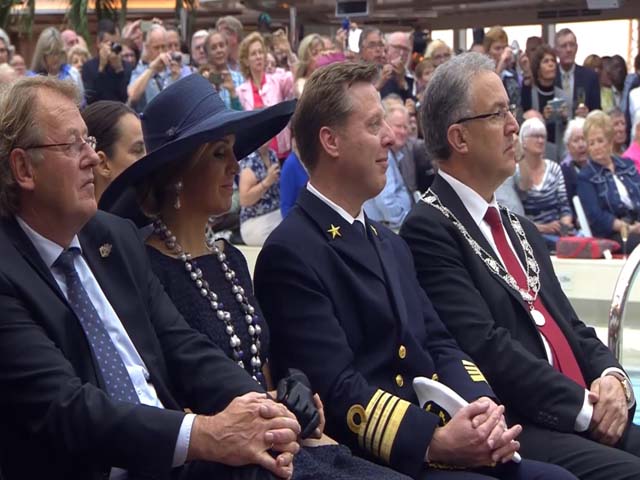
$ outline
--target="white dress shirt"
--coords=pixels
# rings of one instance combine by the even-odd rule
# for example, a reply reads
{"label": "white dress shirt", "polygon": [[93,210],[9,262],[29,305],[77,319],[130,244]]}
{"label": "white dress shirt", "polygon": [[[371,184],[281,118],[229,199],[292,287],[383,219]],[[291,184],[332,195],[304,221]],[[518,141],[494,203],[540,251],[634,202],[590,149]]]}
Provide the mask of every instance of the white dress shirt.
{"label": "white dress shirt", "polygon": [[366,226],[364,214],[364,210],[361,208],[359,213],[357,217],[351,216],[348,212],[325,196],[316,189],[309,180],[306,186],[307,190],[322,201],[336,212],[351,225],[356,221],[362,222],[366,232]]}
{"label": "white dress shirt", "polygon": [[[440,169],[438,173],[451,187],[459,197],[470,215],[479,228],[484,237],[489,243],[503,265],[505,265],[496,245],[492,235],[490,225],[483,219],[489,206],[499,208],[494,196],[489,203],[476,192],[472,189],[452,176]],[[574,428],[578,432],[585,432],[589,427],[593,413],[593,406],[588,399],[589,390],[585,389],[585,394],[582,408],[577,416]],[[550,348],[546,340],[543,335],[539,334],[545,349],[546,356],[549,363],[553,365],[552,357]],[[601,373],[601,377],[609,374],[616,373],[628,378],[624,372],[617,368],[607,368]],[[514,255],[522,267],[520,260],[514,249],[513,245],[508,234],[505,229],[505,236]],[[630,407],[636,402],[633,393],[628,407]]]}
{"label": "white dress shirt", "polygon": [[[105,295],[82,255],[74,256],[74,265],[81,282],[123,361],[141,404],[157,407],[164,408],[150,379],[148,370],[112,306]],[[31,241],[50,271],[64,295],[68,300],[66,281],[64,275],[57,268],[53,268],[53,264],[64,250],[60,245],[44,237],[34,230],[20,217],[16,217],[17,222]],[[186,461],[191,431],[195,415],[187,414],[182,422],[175,448],[172,466],[181,466]],[[110,479],[117,479],[127,478],[126,471],[118,468],[112,468]],[[78,237],[74,236],[69,247],[77,247],[82,252]]]}

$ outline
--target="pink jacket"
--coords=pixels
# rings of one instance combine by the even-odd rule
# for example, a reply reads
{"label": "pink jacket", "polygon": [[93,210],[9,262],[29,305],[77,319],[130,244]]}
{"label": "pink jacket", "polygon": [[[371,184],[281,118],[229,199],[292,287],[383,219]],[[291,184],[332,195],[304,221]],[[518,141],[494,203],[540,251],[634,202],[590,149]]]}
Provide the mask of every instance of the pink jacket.
{"label": "pink jacket", "polygon": [[624,157],[633,160],[639,172],[640,172],[640,145],[634,140],[629,147],[622,155]]}
{"label": "pink jacket", "polygon": [[[278,70],[273,74],[265,74],[265,83],[259,91],[265,106],[272,106],[283,101],[294,98],[293,77],[293,73],[282,70]],[[243,83],[236,90],[240,102],[244,110],[254,110],[253,92],[249,78]],[[277,135],[278,157],[282,157],[291,150],[291,133],[288,125],[282,132]]]}

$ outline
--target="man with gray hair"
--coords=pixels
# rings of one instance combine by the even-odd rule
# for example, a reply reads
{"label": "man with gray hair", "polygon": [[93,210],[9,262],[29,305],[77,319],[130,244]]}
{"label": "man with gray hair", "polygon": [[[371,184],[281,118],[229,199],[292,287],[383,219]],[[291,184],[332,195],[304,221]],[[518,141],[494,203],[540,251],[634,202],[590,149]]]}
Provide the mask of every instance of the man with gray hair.
{"label": "man with gray hair", "polygon": [[257,382],[205,337],[189,327],[169,299],[151,269],[136,229],[130,222],[97,210],[92,169],[99,161],[93,137],[87,136],[87,128],[77,107],[78,93],[73,85],[49,76],[21,78],[0,93],[0,370],[0,423],[2,427],[0,463],[5,480],[122,479],[230,479],[238,471],[231,466],[258,465],[283,479],[292,475],[292,455],[298,451],[299,425],[287,408],[270,400]]}
{"label": "man with gray hair", "polygon": [[129,102],[137,112],[142,112],[146,106],[158,93],[171,84],[189,74],[181,69],[181,60],[174,58],[168,53],[166,29],[161,25],[153,24],[149,31],[145,33],[143,52],[140,61],[131,74],[128,89]]}
{"label": "man with gray hair", "polygon": [[[303,369],[324,401],[328,433],[360,454],[386,464],[416,479],[442,480],[535,479],[565,479],[573,477],[561,468],[525,460],[520,464],[509,462],[518,446],[514,439],[521,427],[508,428],[502,417],[503,408],[490,399],[493,395],[481,372],[457,347],[418,284],[409,250],[399,237],[384,226],[368,218],[361,205],[379,193],[386,183],[387,153],[393,142],[393,133],[385,118],[379,94],[373,84],[377,75],[376,66],[362,63],[338,63],[316,70],[308,80],[291,123],[300,157],[309,173],[309,181],[293,209],[269,237],[258,258],[255,271],[255,292],[273,335],[270,364],[276,378],[288,367]],[[416,375],[438,379],[470,402],[445,423],[434,404],[425,409],[419,404],[411,382]]]}
{"label": "man with gray hair", "polygon": [[206,64],[208,59],[207,58],[206,47],[205,45],[208,34],[207,30],[198,30],[192,35],[190,47],[191,57],[191,62],[193,66],[197,70],[201,66]]}
{"label": "man with gray hair", "polygon": [[439,163],[440,169],[431,187],[407,218],[400,232],[412,251],[419,281],[446,325],[459,344],[478,364],[506,407],[508,420],[523,424],[524,430],[520,437],[522,456],[563,466],[583,480],[640,478],[640,438],[638,426],[631,424],[636,402],[627,375],[609,350],[597,337],[594,330],[580,321],[556,278],[544,241],[533,223],[496,204],[494,192],[515,170],[515,139],[518,128],[507,94],[491,60],[477,53],[466,53],[438,67],[426,91],[422,113],[426,144]]}
{"label": "man with gray hair", "polygon": [[390,94],[398,94],[404,101],[414,96],[414,79],[408,67],[412,51],[412,44],[410,40],[410,34],[407,32],[398,31],[387,34],[387,61],[393,70],[393,74],[382,87],[380,91],[383,99]]}

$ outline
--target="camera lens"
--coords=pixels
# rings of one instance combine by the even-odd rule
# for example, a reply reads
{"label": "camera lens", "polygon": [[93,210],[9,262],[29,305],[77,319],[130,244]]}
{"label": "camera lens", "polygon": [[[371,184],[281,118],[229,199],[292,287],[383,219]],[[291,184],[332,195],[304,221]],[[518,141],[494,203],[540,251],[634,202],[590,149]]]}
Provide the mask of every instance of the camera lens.
{"label": "camera lens", "polygon": [[171,59],[172,61],[180,63],[182,60],[182,54],[178,52],[172,52],[171,55]]}
{"label": "camera lens", "polygon": [[122,45],[118,43],[113,43],[111,46],[111,51],[116,54],[120,54],[122,51]]}

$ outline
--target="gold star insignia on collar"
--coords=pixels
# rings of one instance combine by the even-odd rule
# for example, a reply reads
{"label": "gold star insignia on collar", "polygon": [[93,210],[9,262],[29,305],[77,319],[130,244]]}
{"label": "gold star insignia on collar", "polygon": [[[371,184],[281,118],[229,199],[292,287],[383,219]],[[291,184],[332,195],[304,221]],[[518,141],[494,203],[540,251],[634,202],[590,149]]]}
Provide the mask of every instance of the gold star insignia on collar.
{"label": "gold star insignia on collar", "polygon": [[100,245],[99,252],[101,257],[103,258],[107,258],[110,254],[112,249],[112,245],[108,243],[106,243],[101,246]]}
{"label": "gold star insignia on collar", "polygon": [[335,239],[336,237],[340,237],[342,236],[340,232],[340,226],[336,226],[332,224],[331,223],[331,228],[327,230],[327,233],[329,233],[332,235],[332,239]]}
{"label": "gold star insignia on collar", "polygon": [[378,235],[378,233],[376,228],[372,225],[370,225],[370,227],[373,232],[377,237]]}

